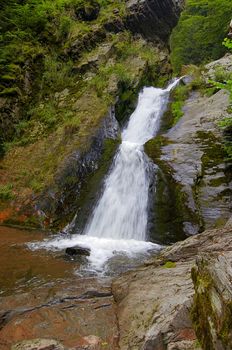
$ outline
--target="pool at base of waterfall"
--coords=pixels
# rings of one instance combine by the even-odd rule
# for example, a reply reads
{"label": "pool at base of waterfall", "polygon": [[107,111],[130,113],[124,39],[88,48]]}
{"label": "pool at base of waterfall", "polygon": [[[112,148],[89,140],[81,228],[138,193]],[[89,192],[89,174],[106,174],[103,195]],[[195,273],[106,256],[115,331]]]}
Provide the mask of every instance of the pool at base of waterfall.
{"label": "pool at base of waterfall", "polygon": [[[93,278],[101,279],[102,276],[105,281],[108,277],[114,276],[131,269],[141,264],[150,256],[155,254],[160,247],[147,242],[100,239],[92,237],[74,235],[71,237],[68,235],[56,235],[44,232],[0,226],[0,298],[9,295],[20,295],[41,288],[50,289],[63,283],[78,281],[85,283]],[[65,252],[66,248],[76,245],[91,248],[91,254],[89,257],[81,256],[68,256]]]}
{"label": "pool at base of waterfall", "polygon": [[141,264],[151,256],[159,252],[162,247],[160,245],[149,242],[133,240],[134,239],[129,240],[92,237],[84,235],[75,235],[61,234],[52,239],[48,238],[42,241],[27,243],[27,246],[33,251],[43,250],[50,251],[54,253],[65,252],[66,248],[77,247],[90,249],[90,256],[74,255],[68,256],[67,253],[64,257],[69,260],[78,263],[78,268],[74,271],[78,275],[111,275],[118,274]]}

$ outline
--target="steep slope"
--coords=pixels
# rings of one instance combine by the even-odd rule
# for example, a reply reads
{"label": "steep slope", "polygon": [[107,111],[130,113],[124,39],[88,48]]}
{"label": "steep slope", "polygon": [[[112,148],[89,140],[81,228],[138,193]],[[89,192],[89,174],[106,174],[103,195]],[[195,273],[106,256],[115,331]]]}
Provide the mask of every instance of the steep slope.
{"label": "steep slope", "polygon": [[[78,200],[83,183],[87,182],[87,177],[100,167],[100,159],[102,159],[102,173],[105,172],[117,144],[118,135],[113,106],[116,102],[116,117],[120,122],[125,114],[125,107],[133,103],[134,97],[141,86],[150,81],[158,83],[163,74],[168,75],[170,71],[167,57],[166,42],[173,26],[176,24],[181,10],[182,2],[170,1],[134,2],[69,1],[52,2],[48,0],[35,4],[31,0],[22,5],[17,2],[3,3],[1,22],[9,14],[9,21],[5,23],[2,44],[6,44],[1,56],[2,68],[2,81],[0,101],[1,113],[1,137],[3,157],[1,161],[0,218],[2,222],[18,223],[37,226],[43,223],[53,226],[63,226],[74,214],[80,206]],[[108,138],[113,141],[104,142]],[[16,49],[18,54],[14,55]]]}

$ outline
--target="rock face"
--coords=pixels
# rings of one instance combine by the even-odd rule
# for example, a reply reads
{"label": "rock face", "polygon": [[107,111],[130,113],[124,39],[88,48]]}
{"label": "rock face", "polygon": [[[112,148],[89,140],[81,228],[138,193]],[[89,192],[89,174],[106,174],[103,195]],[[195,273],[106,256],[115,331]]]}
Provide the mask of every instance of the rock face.
{"label": "rock face", "polygon": [[129,13],[126,20],[126,26],[134,33],[140,33],[145,37],[150,40],[154,40],[160,38],[165,41],[167,40],[173,28],[177,23],[179,17],[184,5],[184,1],[180,0],[150,0],[152,1],[146,0],[129,0],[127,3],[127,9]]}
{"label": "rock face", "polygon": [[100,167],[100,162],[104,152],[107,154],[108,162],[108,167],[118,144],[120,132],[118,123],[115,117],[115,109],[112,107],[106,117],[104,118],[95,135],[90,138],[90,144],[86,146],[86,150],[81,152],[77,150],[68,157],[60,168],[55,177],[53,186],[46,190],[37,201],[37,208],[41,214],[48,218],[49,221],[52,217],[50,224],[54,225],[57,219],[60,223],[60,217],[72,218],[72,215],[77,212],[80,206],[80,193],[85,184],[87,184],[90,176]]}
{"label": "rock face", "polygon": [[231,73],[232,71],[232,55],[230,54],[226,54],[224,57],[218,60],[214,61],[210,63],[205,66],[206,70],[204,75],[207,80],[208,78],[213,80],[216,79],[215,74],[215,73],[219,68],[219,71],[223,69],[226,73]]}
{"label": "rock face", "polygon": [[114,279],[113,283],[109,279],[82,278],[70,276],[48,281],[39,287],[33,287],[29,279],[27,288],[24,292],[1,296],[0,301],[0,350],[45,350],[44,346],[49,344],[49,350],[104,350],[139,350],[227,350],[231,349],[231,324],[232,320],[231,307],[232,300],[231,281],[231,264],[232,228],[230,220],[225,228],[206,231],[164,249],[159,255],[152,258],[143,266]]}
{"label": "rock face", "polygon": [[[231,285],[229,281],[231,277],[231,256],[232,232],[229,228],[208,231],[190,238],[182,242],[177,243],[163,251],[159,257],[148,262],[147,266],[128,273],[115,280],[113,284],[113,293],[118,306],[118,316],[120,335],[120,350],[128,349],[135,350],[139,349],[148,350],[152,349],[161,350],[193,350],[201,348],[196,338],[195,329],[204,350],[231,349],[231,336],[227,321],[232,322],[231,307]],[[191,270],[194,265],[198,255],[208,257],[208,253],[217,257],[211,265],[211,258],[208,262],[206,257],[203,264],[201,259],[197,259],[198,270],[194,270],[193,274],[196,293],[194,297],[194,306],[192,310],[194,290],[191,275]],[[218,347],[212,344],[216,342],[220,331],[225,333],[227,347]],[[207,284],[209,279],[214,281],[211,285]],[[224,318],[220,319],[220,312]],[[206,280],[203,276],[208,276]]]}
{"label": "rock face", "polygon": [[[151,236],[165,243],[174,241],[173,232],[175,237],[182,239],[186,236],[225,224],[230,216],[232,204],[231,200],[232,180],[230,166],[225,160],[227,156],[223,146],[225,136],[218,124],[221,120],[229,115],[227,110],[230,104],[229,92],[221,90],[211,96],[204,95],[194,89],[185,103],[183,109],[183,115],[179,120],[176,125],[153,140],[149,141],[145,146],[147,153],[159,167],[156,177],[155,188],[152,201],[154,209],[151,215]],[[217,72],[225,72],[221,74],[228,74],[232,71],[231,55],[227,55],[221,59],[206,65],[202,73],[202,78],[207,84],[209,80],[216,79]],[[185,78],[185,84],[191,84],[191,80]],[[175,222],[173,231],[173,222]]]}
{"label": "rock face", "polygon": [[229,237],[229,244],[225,241],[228,252],[223,249],[223,253],[216,253],[200,256],[197,260],[197,266],[193,269],[192,273],[195,291],[193,312],[192,310],[194,323],[198,337],[202,344],[204,349],[227,350],[232,349],[232,331],[231,327],[232,317],[232,288],[231,284],[232,276],[232,266],[231,240]]}
{"label": "rock face", "polygon": [[64,348],[60,343],[55,340],[45,339],[36,339],[32,340],[27,340],[14,345],[11,348],[11,350],[64,350]]}
{"label": "rock face", "polygon": [[[168,139],[169,144],[162,148],[162,153],[161,160],[168,163],[173,171],[174,180],[182,186],[182,191],[187,194],[187,205],[192,212],[198,214],[200,220],[198,226],[202,226],[206,229],[227,221],[230,215],[231,203],[231,183],[226,171],[226,166],[224,162],[225,155],[222,146],[222,136],[217,125],[221,118],[226,115],[226,111],[229,105],[229,95],[224,91],[220,91],[209,98],[195,95],[186,102],[184,109],[184,115],[174,128],[173,128],[165,135]],[[193,228],[190,222],[185,222],[185,231],[189,234],[196,233],[199,229],[196,224]]]}
{"label": "rock face", "polygon": [[[182,229],[186,235],[191,235],[209,228],[213,228],[224,224],[230,216],[231,208],[231,174],[225,163],[226,154],[223,148],[223,136],[221,131],[218,126],[218,122],[227,115],[227,109],[229,105],[229,96],[227,92],[222,90],[210,97],[202,96],[198,92],[193,93],[186,102],[183,110],[184,114],[177,124],[166,133],[162,135],[161,141],[159,145],[160,149],[158,156],[156,151],[151,142],[147,144],[148,153],[151,157],[156,156],[155,162],[157,162],[163,172],[164,180],[161,179],[161,185],[166,178],[171,186],[171,194],[175,199],[174,204],[174,208],[179,208],[179,213],[176,213],[176,217],[162,215],[168,217],[182,225]],[[161,192],[161,198],[163,201],[164,197]],[[157,190],[155,196],[160,193]],[[159,200],[158,196],[155,201]]]}

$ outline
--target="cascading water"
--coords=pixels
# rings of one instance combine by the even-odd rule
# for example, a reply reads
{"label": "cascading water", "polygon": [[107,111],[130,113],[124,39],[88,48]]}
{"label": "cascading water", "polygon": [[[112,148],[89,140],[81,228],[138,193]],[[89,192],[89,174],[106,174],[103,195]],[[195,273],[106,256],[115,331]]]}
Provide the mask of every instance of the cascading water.
{"label": "cascading water", "polygon": [[[40,246],[50,249],[62,249],[69,246],[80,245],[84,245],[91,248],[91,252],[90,261],[96,268],[100,268],[117,251],[126,253],[130,255],[151,249],[159,249],[159,246],[146,241],[146,235],[148,210],[149,172],[149,160],[143,150],[143,145],[149,140],[155,136],[158,131],[161,117],[167,106],[170,91],[180,80],[176,80],[167,87],[167,89],[162,89],[151,87],[145,87],[139,95],[139,101],[136,109],[131,116],[128,124],[122,133],[122,143],[115,157],[112,168],[105,181],[103,193],[95,208],[92,216],[89,220],[84,231],[84,235],[72,235],[72,239],[64,238],[58,238],[54,240],[45,242]],[[30,244],[31,249],[38,248],[38,244]]]}

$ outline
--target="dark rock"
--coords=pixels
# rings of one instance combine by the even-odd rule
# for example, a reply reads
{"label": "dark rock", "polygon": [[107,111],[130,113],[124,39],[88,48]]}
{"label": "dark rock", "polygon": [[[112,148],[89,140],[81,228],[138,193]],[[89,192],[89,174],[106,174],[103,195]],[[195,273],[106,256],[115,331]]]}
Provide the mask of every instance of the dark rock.
{"label": "dark rock", "polygon": [[72,256],[79,255],[86,256],[90,256],[91,249],[86,247],[76,246],[72,247],[70,247],[66,248],[65,253],[68,255]]}
{"label": "dark rock", "polygon": [[162,40],[167,41],[172,29],[177,23],[179,16],[184,5],[184,1],[180,0],[139,0],[128,0],[127,5],[128,15],[126,19],[126,27],[134,33],[139,33],[148,39],[152,40],[156,40],[158,38]]}

